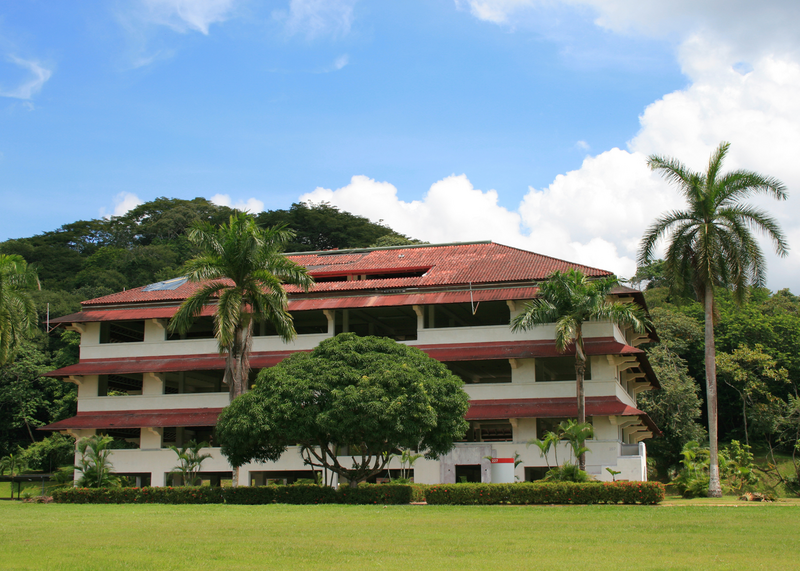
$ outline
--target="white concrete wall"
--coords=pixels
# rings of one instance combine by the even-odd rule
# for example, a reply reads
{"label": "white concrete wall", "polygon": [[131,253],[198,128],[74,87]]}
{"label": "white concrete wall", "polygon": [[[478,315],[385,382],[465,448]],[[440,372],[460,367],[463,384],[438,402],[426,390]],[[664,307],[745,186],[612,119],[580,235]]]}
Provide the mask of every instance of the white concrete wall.
{"label": "white concrete wall", "polygon": [[199,408],[223,408],[230,403],[228,391],[220,393],[204,393],[157,395],[137,395],[97,397],[83,397],[78,400],[78,412],[126,411],[135,410],[175,410]]}

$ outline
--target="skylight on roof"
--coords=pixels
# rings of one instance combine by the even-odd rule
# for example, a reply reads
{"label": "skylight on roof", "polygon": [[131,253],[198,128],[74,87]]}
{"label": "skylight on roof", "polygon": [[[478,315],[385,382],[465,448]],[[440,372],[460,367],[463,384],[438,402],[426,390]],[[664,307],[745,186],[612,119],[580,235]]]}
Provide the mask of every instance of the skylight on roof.
{"label": "skylight on roof", "polygon": [[156,291],[163,291],[174,290],[186,283],[187,279],[186,277],[180,277],[148,285],[141,290],[145,292]]}

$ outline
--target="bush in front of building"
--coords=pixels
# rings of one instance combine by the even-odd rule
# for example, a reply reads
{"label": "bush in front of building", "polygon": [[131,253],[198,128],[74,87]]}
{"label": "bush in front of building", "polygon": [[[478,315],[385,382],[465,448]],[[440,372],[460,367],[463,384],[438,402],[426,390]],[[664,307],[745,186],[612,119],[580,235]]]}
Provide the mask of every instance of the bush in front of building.
{"label": "bush in front of building", "polygon": [[412,500],[414,491],[411,485],[399,484],[361,484],[356,488],[352,488],[345,486],[340,487],[337,491],[337,499],[338,503],[347,504],[409,504]]}
{"label": "bush in front of building", "polygon": [[421,492],[415,492],[412,486],[387,484],[375,485],[363,484],[356,488],[342,487],[338,491],[326,486],[302,485],[224,488],[214,487],[188,487],[103,488],[99,489],[79,488],[68,488],[54,491],[53,498],[56,503],[84,503],[88,504],[119,503],[199,504],[220,503],[258,505],[277,503],[310,505],[339,503],[348,504],[408,504],[415,498],[421,498]]}
{"label": "bush in front of building", "polygon": [[144,503],[163,504],[211,504],[224,502],[223,488],[213,487],[146,487],[142,488],[64,488],[53,491],[53,499],[55,503],[108,504]]}
{"label": "bush in front of building", "polygon": [[549,483],[480,484],[476,483],[438,485],[430,486],[425,495],[427,503],[433,505],[491,505],[502,504],[519,505],[542,504],[658,504],[664,499],[664,485],[657,482],[598,482],[584,483],[559,482]]}

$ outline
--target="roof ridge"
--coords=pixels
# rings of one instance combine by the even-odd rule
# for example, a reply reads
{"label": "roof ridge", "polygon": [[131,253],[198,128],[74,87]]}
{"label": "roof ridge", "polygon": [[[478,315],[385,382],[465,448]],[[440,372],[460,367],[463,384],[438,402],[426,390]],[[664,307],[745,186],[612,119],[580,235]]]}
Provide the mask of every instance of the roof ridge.
{"label": "roof ridge", "polygon": [[350,254],[366,253],[374,251],[420,248],[443,247],[467,245],[493,244],[492,240],[481,240],[477,241],[455,242],[428,244],[412,244],[392,246],[353,248],[295,252],[287,252],[283,254],[286,256],[319,255],[327,255]]}

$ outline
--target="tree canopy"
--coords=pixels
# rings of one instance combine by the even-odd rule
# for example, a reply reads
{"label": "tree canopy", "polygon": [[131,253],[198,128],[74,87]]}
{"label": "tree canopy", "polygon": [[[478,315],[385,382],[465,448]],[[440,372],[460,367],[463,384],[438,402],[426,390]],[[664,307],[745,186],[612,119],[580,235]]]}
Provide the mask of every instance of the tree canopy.
{"label": "tree canopy", "polygon": [[[276,366],[261,371],[252,391],[233,401],[219,416],[217,430],[223,453],[232,465],[239,466],[251,461],[276,461],[290,446],[300,445],[305,462],[313,467],[323,467],[348,479],[353,485],[383,471],[391,455],[402,449],[417,449],[428,458],[436,458],[452,449],[454,440],[463,436],[469,426],[464,418],[468,408],[468,396],[462,389],[463,381],[442,364],[421,351],[386,338],[357,336],[352,333],[344,333],[324,341],[310,353],[297,353]],[[342,456],[348,456],[348,462],[342,463]]]}

